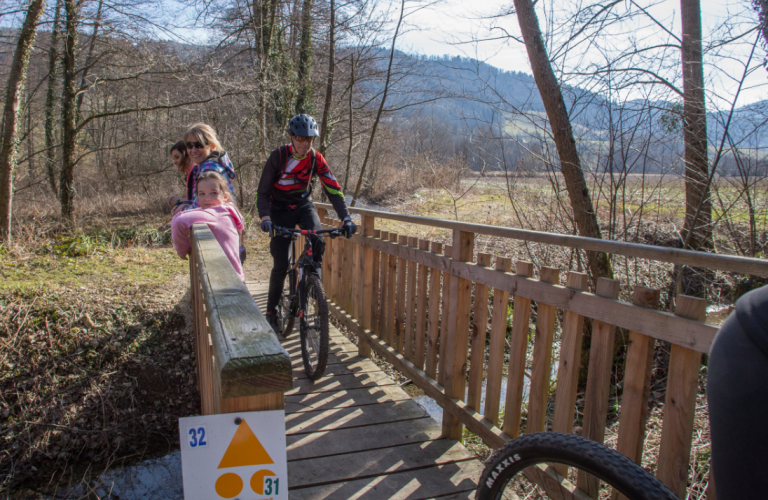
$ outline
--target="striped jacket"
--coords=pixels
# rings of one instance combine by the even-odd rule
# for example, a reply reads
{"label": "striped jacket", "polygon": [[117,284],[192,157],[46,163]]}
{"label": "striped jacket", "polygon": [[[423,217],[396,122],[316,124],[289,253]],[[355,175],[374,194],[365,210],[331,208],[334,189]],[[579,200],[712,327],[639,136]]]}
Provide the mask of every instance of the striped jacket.
{"label": "striped jacket", "polygon": [[[271,211],[272,207],[288,207],[304,205],[312,198],[302,198],[310,181],[311,159],[311,153],[301,160],[296,160],[292,155],[292,145],[284,145],[272,152],[264,166],[257,193],[257,206],[259,217],[269,216]],[[345,199],[340,186],[330,169],[324,157],[317,151],[313,176],[317,176],[337,214],[342,219],[348,215]]]}

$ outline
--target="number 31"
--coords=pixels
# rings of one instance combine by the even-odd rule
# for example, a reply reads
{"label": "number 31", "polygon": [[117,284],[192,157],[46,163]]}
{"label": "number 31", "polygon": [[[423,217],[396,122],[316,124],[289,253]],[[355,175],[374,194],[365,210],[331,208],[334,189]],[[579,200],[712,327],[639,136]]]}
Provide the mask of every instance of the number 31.
{"label": "number 31", "polygon": [[206,446],[207,444],[205,436],[205,427],[200,427],[196,428],[190,428],[188,433],[190,437],[189,442],[190,447],[194,448],[197,447]]}

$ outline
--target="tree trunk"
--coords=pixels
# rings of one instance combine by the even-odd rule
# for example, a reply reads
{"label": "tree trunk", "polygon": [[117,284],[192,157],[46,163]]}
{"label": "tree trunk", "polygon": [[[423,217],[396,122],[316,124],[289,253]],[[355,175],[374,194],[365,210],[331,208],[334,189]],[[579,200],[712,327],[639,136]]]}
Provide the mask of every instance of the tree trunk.
{"label": "tree trunk", "polygon": [[[529,0],[513,0],[534,77],[542,99],[551,127],[574,217],[579,234],[590,238],[602,238],[596,215],[582,169],[571,126],[563,97],[544,45],[533,3]],[[613,278],[612,268],[607,253],[587,251],[589,266],[594,284],[599,277]]]}
{"label": "tree trunk", "polygon": [[0,241],[10,245],[11,239],[12,210],[13,196],[13,181],[16,164],[16,157],[18,146],[18,136],[19,114],[29,60],[36,36],[36,28],[43,10],[44,0],[33,0],[28,8],[25,20],[22,26],[10,68],[5,99],[5,106],[3,116],[0,149]]}
{"label": "tree trunk", "polygon": [[79,5],[76,0],[64,0],[66,17],[65,26],[64,62],[62,106],[62,169],[60,179],[60,193],[61,213],[63,218],[69,221],[74,220],[74,201],[76,193],[74,186],[74,172],[76,160],[77,138],[77,103],[76,80],[77,73],[76,54],[78,39]]}
{"label": "tree trunk", "polygon": [[53,193],[58,199],[58,186],[56,162],[56,152],[55,148],[56,142],[56,123],[55,112],[57,96],[58,70],[59,51],[58,46],[60,15],[62,0],[57,0],[51,35],[51,40],[49,51],[47,89],[44,114],[45,114],[45,136],[46,158],[46,171],[49,183]]}
{"label": "tree trunk", "polygon": [[311,99],[312,89],[311,76],[312,54],[312,41],[311,18],[312,0],[303,0],[301,23],[301,34],[299,50],[299,56],[297,72],[297,82],[298,92],[295,109],[296,114],[302,113],[313,114],[313,109]]}
{"label": "tree trunk", "polygon": [[268,151],[267,114],[266,110],[267,100],[269,72],[276,11],[277,0],[254,0],[253,5],[254,15],[258,15],[258,19],[254,21],[254,29],[256,37],[256,43],[259,62],[257,80],[259,84],[258,111],[258,135],[259,139],[258,150],[265,162]]}
{"label": "tree trunk", "polygon": [[361,170],[351,202],[351,206],[354,207],[360,192],[365,172],[374,140],[376,132],[384,107],[388,92],[396,43],[397,39],[404,15],[405,0],[401,0],[401,9],[398,21],[392,42],[387,72],[383,94],[372,129]]}
{"label": "tree trunk", "polygon": [[349,141],[345,177],[344,181],[343,192],[347,191],[349,176],[350,178],[351,162],[351,158],[353,147],[353,94],[356,76],[356,64],[353,53],[350,57],[351,57],[350,83],[349,88],[348,111],[349,116],[348,123],[348,129]]}
{"label": "tree trunk", "polygon": [[699,0],[681,0],[682,46],[683,83],[684,97],[683,113],[685,157],[686,210],[684,228],[685,247],[695,250],[704,250],[713,248],[712,239],[708,236],[711,223],[711,204],[709,184],[709,169],[707,143],[707,132],[702,53],[702,35],[700,5]]}
{"label": "tree trunk", "polygon": [[330,119],[330,112],[334,80],[335,64],[335,0],[330,0],[329,52],[329,65],[326,89],[325,101],[323,111],[320,132],[320,139],[319,152],[325,155],[328,139],[328,123]]}
{"label": "tree trunk", "polygon": [[90,38],[88,53],[85,61],[85,65],[82,71],[79,89],[81,89],[77,97],[77,121],[79,121],[80,111],[85,93],[84,90],[87,82],[87,78],[90,68],[93,63],[93,55],[94,49],[100,26],[102,14],[103,0],[100,0],[98,6],[92,34]]}

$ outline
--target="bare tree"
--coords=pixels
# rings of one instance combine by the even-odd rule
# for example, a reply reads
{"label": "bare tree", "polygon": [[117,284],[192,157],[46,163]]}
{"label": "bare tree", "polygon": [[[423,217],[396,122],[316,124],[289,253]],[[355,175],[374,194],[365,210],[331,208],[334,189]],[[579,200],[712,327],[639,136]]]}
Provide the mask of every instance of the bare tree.
{"label": "bare tree", "polygon": [[13,179],[16,166],[16,158],[18,146],[18,130],[20,106],[23,94],[29,60],[35,40],[37,24],[43,11],[45,0],[33,0],[29,5],[13,56],[7,84],[2,126],[2,142],[0,146],[0,238],[4,242],[9,244],[11,240],[12,206],[13,202]]}
{"label": "bare tree", "polygon": [[[559,84],[552,69],[542,37],[532,0],[514,0],[515,8],[534,77],[548,116],[561,165],[561,169],[568,191],[576,224],[581,235],[594,238],[602,238],[596,215],[583,172],[568,114]],[[599,252],[588,252],[588,261],[594,282],[600,277],[613,277],[612,267],[607,254]]]}

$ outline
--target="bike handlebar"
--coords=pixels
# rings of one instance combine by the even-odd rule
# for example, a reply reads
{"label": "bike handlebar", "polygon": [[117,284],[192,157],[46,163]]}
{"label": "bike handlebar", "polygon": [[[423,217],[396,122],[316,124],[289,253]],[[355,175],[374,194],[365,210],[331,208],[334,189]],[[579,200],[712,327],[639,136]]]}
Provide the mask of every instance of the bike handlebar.
{"label": "bike handlebar", "polygon": [[283,236],[290,236],[297,234],[308,236],[315,236],[324,234],[328,234],[332,238],[345,235],[343,228],[337,228],[321,230],[308,230],[287,228],[273,225],[270,231],[270,237]]}

